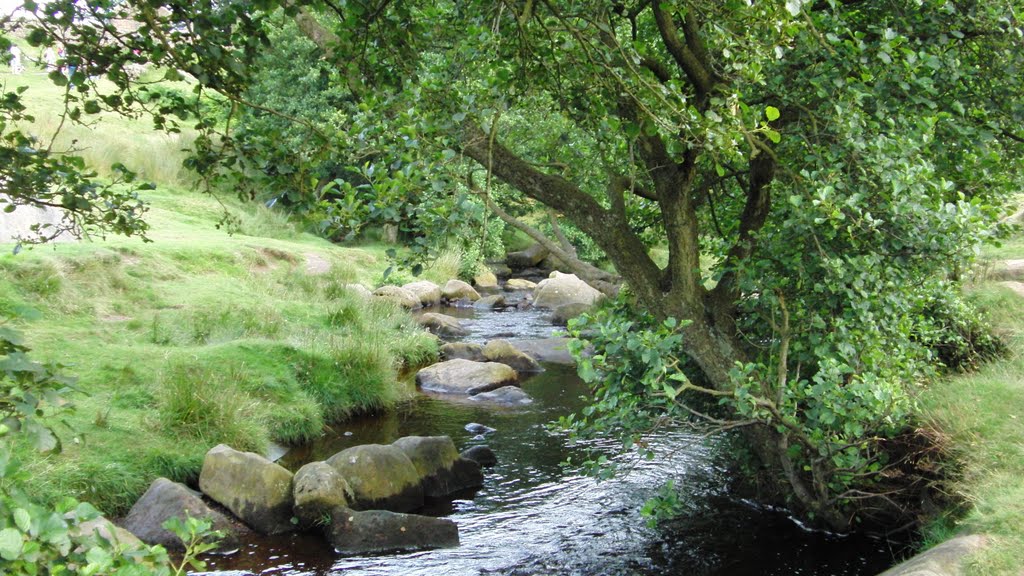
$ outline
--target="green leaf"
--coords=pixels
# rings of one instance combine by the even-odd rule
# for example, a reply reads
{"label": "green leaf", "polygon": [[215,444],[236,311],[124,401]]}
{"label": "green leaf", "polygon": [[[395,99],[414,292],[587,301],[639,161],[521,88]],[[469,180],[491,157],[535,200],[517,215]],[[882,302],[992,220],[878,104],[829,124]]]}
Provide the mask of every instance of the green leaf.
{"label": "green leaf", "polygon": [[20,555],[24,545],[22,533],[18,530],[14,528],[6,528],[0,531],[0,557],[9,561],[15,561]]}
{"label": "green leaf", "polygon": [[780,116],[780,111],[776,107],[772,106],[767,106],[765,111],[766,115],[768,121],[773,121],[777,120]]}
{"label": "green leaf", "polygon": [[13,515],[15,523],[19,530],[26,533],[28,532],[31,525],[31,517],[28,511],[22,508],[19,508],[14,511]]}
{"label": "green leaf", "polygon": [[766,136],[774,143],[778,144],[781,140],[781,136],[780,133],[774,130],[765,128],[765,132]]}

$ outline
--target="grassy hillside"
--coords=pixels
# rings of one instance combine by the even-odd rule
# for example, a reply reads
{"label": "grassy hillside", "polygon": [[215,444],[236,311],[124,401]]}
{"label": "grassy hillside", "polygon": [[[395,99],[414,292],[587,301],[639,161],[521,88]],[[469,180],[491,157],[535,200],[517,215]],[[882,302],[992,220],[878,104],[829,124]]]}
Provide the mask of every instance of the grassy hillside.
{"label": "grassy hillside", "polygon": [[[160,188],[147,194],[151,242],[118,237],[48,245],[13,254],[13,244],[0,244],[0,313],[21,315],[14,323],[25,335],[35,358],[64,364],[66,373],[77,376],[80,392],[69,397],[78,407],[61,432],[64,453],[44,457],[22,449],[23,466],[31,472],[34,494],[47,502],[69,494],[92,502],[109,514],[123,513],[157,475],[183,481],[197,477],[203,454],[220,441],[255,451],[265,450],[269,442],[296,443],[317,436],[326,423],[395,404],[412,391],[398,376],[404,367],[425,363],[436,357],[436,339],[418,328],[406,313],[384,303],[364,301],[343,288],[346,283],[379,284],[387,264],[383,247],[341,248],[300,231],[280,214],[264,208],[186,190],[187,175],[178,169],[183,138],[149,132],[143,122],[104,117],[94,128],[75,128],[60,139],[78,138],[89,163],[97,169],[118,160],[156,181]],[[38,72],[0,80],[30,86],[28,100],[38,118],[30,129],[43,139],[55,126],[59,93]],[[217,226],[226,213],[236,222],[231,234]]]}
{"label": "grassy hillside", "polygon": [[[977,372],[945,379],[924,390],[920,399],[926,416],[949,437],[950,445],[963,464],[960,479],[952,488],[966,498],[965,510],[952,511],[932,525],[927,535],[930,541],[937,543],[959,531],[989,535],[990,543],[986,549],[968,561],[968,574],[975,576],[1010,575],[1024,574],[1024,297],[1009,285],[981,279],[971,290],[972,295],[1010,346],[1010,353],[1005,359],[985,365]],[[989,260],[1024,258],[1024,238],[1019,237],[988,253]]]}

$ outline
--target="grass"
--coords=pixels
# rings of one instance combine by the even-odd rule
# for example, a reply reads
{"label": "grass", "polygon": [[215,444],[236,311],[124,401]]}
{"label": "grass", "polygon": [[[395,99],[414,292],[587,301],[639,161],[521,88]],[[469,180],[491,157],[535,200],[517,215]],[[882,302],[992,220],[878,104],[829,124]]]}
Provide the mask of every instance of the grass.
{"label": "grass", "polygon": [[[1024,574],[1024,299],[1009,288],[993,283],[982,283],[972,289],[971,296],[990,316],[995,329],[1003,335],[1010,347],[1010,354],[1005,359],[990,363],[973,373],[947,378],[924,390],[920,400],[926,416],[948,436],[963,465],[962,474],[954,489],[966,498],[966,509],[952,512],[930,525],[925,534],[927,543],[936,543],[960,532],[985,534],[990,537],[990,546],[967,560],[968,574],[979,576]],[[1017,238],[986,254],[989,259],[1024,258],[1024,242]]]}
{"label": "grass", "polygon": [[[24,448],[16,451],[30,475],[34,494],[45,503],[70,495],[92,502],[107,514],[123,514],[157,475],[194,483],[207,449],[222,442],[247,450],[263,451],[270,442],[298,444],[320,435],[326,424],[360,413],[387,408],[409,396],[412,388],[400,375],[406,369],[434,360],[438,341],[418,327],[406,313],[389,304],[362,300],[345,289],[350,282],[372,287],[388,266],[385,246],[341,247],[303,232],[282,213],[225,196],[219,198],[189,189],[191,178],[180,166],[190,135],[167,137],[134,120],[103,114],[94,126],[68,129],[58,138],[58,149],[76,139],[87,164],[102,175],[112,162],[123,162],[160,186],[142,196],[148,203],[149,240],[115,237],[41,246],[13,255],[13,244],[0,244],[0,314],[21,316],[16,322],[38,359],[60,363],[75,377],[82,392],[71,397],[77,408],[60,432],[65,450],[59,455],[40,456]],[[0,73],[0,84],[29,86],[26,101],[37,120],[24,128],[47,140],[59,122],[60,94],[40,73],[15,76]]]}

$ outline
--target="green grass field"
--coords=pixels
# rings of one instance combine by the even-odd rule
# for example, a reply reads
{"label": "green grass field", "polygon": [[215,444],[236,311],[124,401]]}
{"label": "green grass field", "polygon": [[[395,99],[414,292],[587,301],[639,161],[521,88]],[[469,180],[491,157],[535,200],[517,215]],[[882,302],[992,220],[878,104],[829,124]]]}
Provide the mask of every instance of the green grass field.
{"label": "green grass field", "polygon": [[[383,246],[343,248],[305,233],[280,213],[226,196],[218,198],[187,189],[189,178],[180,165],[187,136],[171,137],[150,131],[141,121],[105,116],[92,127],[73,127],[57,139],[68,144],[75,138],[88,164],[101,173],[109,163],[120,160],[159,186],[146,194],[150,241],[119,237],[50,244],[13,254],[14,244],[0,244],[0,312],[22,316],[13,322],[26,337],[35,358],[65,365],[64,372],[77,377],[80,392],[70,397],[77,409],[60,431],[63,453],[44,457],[24,449],[19,452],[36,496],[48,502],[69,494],[91,502],[109,514],[122,514],[158,475],[185,481],[197,477],[204,452],[220,442],[255,451],[265,450],[269,442],[298,443],[319,435],[324,425],[355,413],[385,409],[411,394],[411,385],[398,377],[404,368],[424,364],[436,357],[437,340],[416,326],[408,314],[386,303],[365,301],[343,288],[348,283],[377,286],[388,264]],[[16,76],[0,74],[0,83],[29,86],[26,100],[37,119],[25,128],[44,139],[59,123],[59,91],[37,72]],[[226,214],[235,222],[230,232],[217,226]]]}

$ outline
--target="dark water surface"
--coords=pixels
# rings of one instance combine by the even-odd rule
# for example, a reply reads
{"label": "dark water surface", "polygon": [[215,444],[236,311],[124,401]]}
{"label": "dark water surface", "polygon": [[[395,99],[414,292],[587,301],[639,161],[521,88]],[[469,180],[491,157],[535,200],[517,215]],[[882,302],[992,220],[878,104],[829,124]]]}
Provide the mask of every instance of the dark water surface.
{"label": "dark water surface", "polygon": [[[682,431],[663,432],[649,441],[660,457],[652,461],[631,462],[631,472],[604,483],[568,472],[560,465],[569,458],[581,462],[587,449],[601,444],[571,445],[564,436],[549,432],[545,425],[560,416],[581,410],[586,390],[571,368],[551,365],[546,372],[521,384],[536,401],[529,407],[512,409],[481,406],[469,400],[456,401],[424,395],[390,413],[349,421],[315,444],[290,451],[280,463],[293,470],[310,461],[325,459],[344,448],[367,443],[388,443],[407,435],[450,435],[460,450],[476,444],[488,444],[498,456],[498,465],[485,471],[485,486],[475,493],[431,505],[421,513],[449,517],[459,525],[461,545],[453,549],[370,557],[339,557],[317,536],[291,535],[253,539],[233,556],[210,559],[210,570],[274,575],[324,574],[399,575],[570,574],[574,575],[669,574],[707,576],[746,575],[867,576],[877,574],[894,563],[894,553],[885,542],[858,536],[837,536],[803,529],[783,512],[767,509],[730,496],[724,486],[729,482],[714,443]],[[552,331],[540,312],[475,313],[463,310],[459,314],[474,333],[468,340],[481,341],[497,335],[544,337]],[[638,509],[668,480],[674,480],[685,511],[681,517],[658,530],[648,528]],[[472,421],[497,429],[484,439],[475,438],[463,428]]]}

